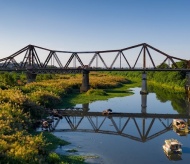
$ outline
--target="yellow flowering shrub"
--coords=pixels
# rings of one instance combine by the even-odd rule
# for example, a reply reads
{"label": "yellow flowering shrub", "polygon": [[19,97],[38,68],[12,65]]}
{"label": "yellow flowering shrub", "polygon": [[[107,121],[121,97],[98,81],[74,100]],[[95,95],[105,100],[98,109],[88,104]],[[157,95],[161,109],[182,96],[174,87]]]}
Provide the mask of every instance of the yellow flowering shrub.
{"label": "yellow flowering shrub", "polygon": [[12,104],[8,103],[4,103],[0,104],[0,134],[8,134],[13,133],[18,130],[20,130],[27,129],[29,124],[30,124],[30,120],[27,114],[28,113],[23,113],[21,109],[20,110],[18,106],[13,106]]}
{"label": "yellow flowering shrub", "polygon": [[2,158],[0,161],[0,163],[2,159],[8,163],[9,162],[17,161],[19,163],[39,163],[39,161],[45,161],[45,158],[41,156],[43,155],[42,153],[40,157],[40,152],[43,152],[43,148],[45,145],[44,139],[43,139],[42,135],[34,136],[32,136],[22,131],[18,131],[11,135],[5,135],[1,134],[0,137],[0,154]]}
{"label": "yellow flowering shrub", "polygon": [[13,104],[19,105],[23,105],[24,102],[27,101],[27,96],[23,94],[21,90],[15,89],[10,89],[4,90],[0,89],[0,102],[9,102]]}
{"label": "yellow flowering shrub", "polygon": [[1,158],[0,159],[0,164],[3,160],[4,163],[39,163],[40,160],[45,160],[45,158],[39,155],[43,155],[43,149],[45,145],[45,142],[42,135],[33,136],[29,134],[26,130],[29,123],[30,119],[27,113],[23,113],[21,109],[19,109],[19,106],[15,106],[10,103],[4,103],[0,104],[0,154]]}
{"label": "yellow flowering shrub", "polygon": [[33,101],[39,104],[40,105],[47,107],[53,107],[61,102],[61,98],[55,94],[51,92],[39,90],[40,91],[36,91],[32,93],[31,92],[30,99]]}

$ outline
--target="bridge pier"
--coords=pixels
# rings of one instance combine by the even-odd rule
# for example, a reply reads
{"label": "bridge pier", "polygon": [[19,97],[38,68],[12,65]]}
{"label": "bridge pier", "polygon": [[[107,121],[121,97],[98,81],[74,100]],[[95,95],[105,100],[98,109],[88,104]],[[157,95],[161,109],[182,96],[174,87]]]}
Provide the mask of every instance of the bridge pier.
{"label": "bridge pier", "polygon": [[187,72],[186,75],[186,80],[185,91],[189,99],[190,95],[190,72]]}
{"label": "bridge pier", "polygon": [[148,94],[147,87],[147,75],[144,71],[142,74],[142,87],[140,93],[141,94]]}
{"label": "bridge pier", "polygon": [[81,94],[82,92],[86,92],[90,89],[89,80],[89,71],[83,70],[82,84],[82,87],[81,85],[80,89]]}
{"label": "bridge pier", "polygon": [[26,72],[27,82],[28,83],[34,82],[36,78],[37,74],[28,72]]}
{"label": "bridge pier", "polygon": [[[188,97],[187,96],[185,101],[186,103],[186,113],[189,117],[190,115],[190,98]],[[190,126],[190,119],[187,119],[188,126]]]}
{"label": "bridge pier", "polygon": [[141,113],[147,113],[146,109],[147,107],[147,94],[141,94]]}
{"label": "bridge pier", "polygon": [[85,103],[87,104],[82,104],[83,112],[88,112],[90,110],[89,105],[89,103]]}
{"label": "bridge pier", "polygon": [[188,97],[187,96],[185,101],[186,103],[186,113],[189,117],[190,115],[190,98]]}

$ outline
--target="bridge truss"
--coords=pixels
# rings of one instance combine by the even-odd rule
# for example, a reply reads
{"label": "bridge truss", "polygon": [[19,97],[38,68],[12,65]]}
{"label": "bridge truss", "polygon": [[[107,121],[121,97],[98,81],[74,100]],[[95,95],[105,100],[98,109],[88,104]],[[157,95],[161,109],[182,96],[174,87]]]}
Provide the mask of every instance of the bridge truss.
{"label": "bridge truss", "polygon": [[156,66],[166,63],[170,68],[170,70],[179,68],[176,63],[178,61],[182,61],[186,62],[189,67],[190,63],[188,60],[179,58],[177,57],[171,56],[145,43],[140,44],[121,49],[114,50],[96,51],[85,51],[81,52],[63,51],[53,50],[33,45],[29,45],[9,56],[0,60],[0,70],[14,70],[19,71],[28,70],[33,69],[31,70],[36,70],[36,73],[44,72],[46,71],[50,72],[55,70],[59,72],[70,71],[75,71],[80,73],[82,69],[99,70],[98,69],[108,70],[113,69],[118,69],[136,70],[149,69],[156,70],[159,68]]}

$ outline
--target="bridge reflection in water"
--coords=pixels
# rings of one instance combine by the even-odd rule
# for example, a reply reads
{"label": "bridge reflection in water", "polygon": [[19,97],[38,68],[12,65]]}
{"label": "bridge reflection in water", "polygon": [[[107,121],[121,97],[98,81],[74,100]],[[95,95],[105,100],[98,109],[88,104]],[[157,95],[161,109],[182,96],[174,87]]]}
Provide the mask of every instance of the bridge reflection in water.
{"label": "bridge reflection in water", "polygon": [[172,121],[177,118],[182,119],[190,125],[190,102],[186,101],[187,110],[186,114],[161,114],[147,113],[147,94],[141,94],[141,113],[124,113],[112,112],[106,114],[102,112],[91,112],[89,108],[89,104],[83,104],[82,108],[76,108],[57,110],[56,111],[61,118],[57,117],[52,124],[52,128],[54,132],[86,132],[97,133],[117,135],[141,142],[145,142],[157,137],[169,131],[173,130],[179,135],[188,135],[188,131],[184,132],[177,131],[172,125]]}
{"label": "bridge reflection in water", "polygon": [[[82,108],[67,109],[61,110],[57,110],[59,114],[64,118],[58,119],[53,123],[53,132],[82,132],[99,133],[106,134],[117,135],[141,142],[145,142],[155,138],[169,131],[173,130],[172,124],[173,118],[180,118],[186,121],[186,122],[190,122],[190,116],[187,114],[158,114],[146,113],[146,103],[142,102],[141,109],[141,113],[120,113],[112,112],[108,114],[104,114],[101,112],[90,112],[89,109],[88,104],[84,104]],[[146,96],[143,95],[142,98],[143,101],[146,101]],[[180,133],[183,135],[187,135],[188,133]],[[179,136],[180,132],[176,132]]]}

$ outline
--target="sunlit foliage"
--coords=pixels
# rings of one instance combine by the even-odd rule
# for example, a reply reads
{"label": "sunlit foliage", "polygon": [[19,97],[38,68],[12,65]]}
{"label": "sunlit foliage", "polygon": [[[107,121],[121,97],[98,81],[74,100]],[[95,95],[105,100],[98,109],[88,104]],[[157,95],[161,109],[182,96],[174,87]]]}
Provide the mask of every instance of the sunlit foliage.
{"label": "sunlit foliage", "polygon": [[23,112],[20,108],[18,104],[11,104],[11,102],[5,102],[0,104],[0,155],[1,157],[0,162],[11,163],[29,163],[33,160],[33,163],[37,163],[41,160],[42,160],[39,155],[45,145],[42,135],[35,136],[31,136],[27,131],[28,127],[30,123],[30,118],[28,114]]}
{"label": "sunlit foliage", "polygon": [[13,72],[9,73],[10,72],[1,72],[0,77],[0,88],[3,88],[15,86],[24,84],[26,82],[26,78],[25,74]]}
{"label": "sunlit foliage", "polygon": [[[168,89],[178,92],[185,92],[184,89],[184,88],[186,81],[186,75],[184,72],[176,71],[165,71],[167,72],[161,71],[149,71],[151,72],[147,72],[147,82],[150,83],[150,82]],[[114,75],[118,75],[123,76],[129,79],[130,81],[130,79],[138,81],[141,81],[142,77],[142,72],[138,71],[140,72],[112,72],[109,74]]]}
{"label": "sunlit foliage", "polygon": [[107,94],[104,90],[96,89],[91,89],[87,91],[86,94],[87,95],[107,95]]}

